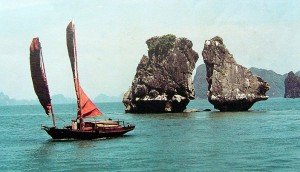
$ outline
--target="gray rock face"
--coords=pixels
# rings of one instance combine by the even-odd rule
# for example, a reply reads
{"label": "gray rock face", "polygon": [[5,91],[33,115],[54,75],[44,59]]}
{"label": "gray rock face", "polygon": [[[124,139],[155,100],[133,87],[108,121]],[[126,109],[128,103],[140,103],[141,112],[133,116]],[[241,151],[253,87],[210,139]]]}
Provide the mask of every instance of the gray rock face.
{"label": "gray rock face", "polygon": [[215,37],[210,40],[205,41],[204,48],[202,52],[203,59],[206,65],[208,88],[208,92],[207,94],[209,102],[213,104],[215,108],[221,111],[245,111],[249,109],[255,102],[268,99],[268,96],[265,95],[269,88],[268,83],[263,80],[259,77],[252,74],[251,71],[240,65],[236,63],[234,59],[232,54],[230,54],[223,42],[222,38],[218,37]]}
{"label": "gray rock face", "polygon": [[[270,90],[265,94],[270,97],[284,97],[285,91],[285,86],[284,81],[288,74],[286,74],[282,75],[277,73],[272,70],[263,69],[261,68],[252,67],[248,69],[252,72],[252,74],[259,76],[265,80],[270,86]],[[200,64],[196,69],[196,73],[194,77],[194,81],[195,91],[196,98],[207,99],[207,91],[208,85],[206,79],[206,65],[204,64]],[[299,71],[294,75],[300,76],[300,71]]]}
{"label": "gray rock face", "polygon": [[284,97],[287,98],[299,98],[300,96],[300,77],[295,75],[292,71],[290,72],[289,72],[286,78],[284,84],[285,82],[285,92]]}
{"label": "gray rock face", "polygon": [[167,112],[182,112],[186,107],[190,100],[195,98],[194,87],[192,81],[192,73],[199,56],[192,48],[193,45],[191,41],[185,38],[177,38],[173,35],[165,35],[160,37],[153,37],[146,41],[148,48],[148,56],[143,56],[137,68],[137,71],[130,89],[124,94],[123,101],[126,108],[125,111],[134,113]]}
{"label": "gray rock face", "polygon": [[195,93],[196,98],[201,99],[207,99],[207,93],[208,85],[206,79],[206,65],[204,64],[200,64],[196,69],[196,73],[194,77],[194,81]]}

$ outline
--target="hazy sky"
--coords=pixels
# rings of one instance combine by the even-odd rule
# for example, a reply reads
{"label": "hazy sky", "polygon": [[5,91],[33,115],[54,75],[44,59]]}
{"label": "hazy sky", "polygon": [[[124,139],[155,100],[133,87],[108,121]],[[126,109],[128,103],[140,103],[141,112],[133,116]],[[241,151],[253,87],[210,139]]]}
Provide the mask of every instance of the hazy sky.
{"label": "hazy sky", "polygon": [[300,50],[298,40],[300,40],[300,0],[256,0],[248,1],[244,0],[236,1],[215,0],[199,1],[136,0],[104,1],[99,0],[91,1],[39,0],[13,1],[0,0],[0,90],[13,98],[22,99],[35,99],[30,73],[29,60],[29,46],[33,37],[39,37],[43,48],[43,55],[51,94],[63,94],[69,97],[75,97],[71,69],[66,47],[65,30],[69,21],[73,19],[76,25],[79,65],[79,75],[82,86],[88,95],[93,98],[100,93],[111,95],[120,95],[128,89],[134,77],[137,65],[143,54],[147,54],[146,40],[153,36],[171,33],[179,37],[185,37],[191,40],[200,57],[197,64],[203,63],[201,54],[203,47],[204,41],[218,35],[222,37],[226,46],[233,55],[238,63],[247,67],[255,67],[271,69],[280,74],[300,70]]}

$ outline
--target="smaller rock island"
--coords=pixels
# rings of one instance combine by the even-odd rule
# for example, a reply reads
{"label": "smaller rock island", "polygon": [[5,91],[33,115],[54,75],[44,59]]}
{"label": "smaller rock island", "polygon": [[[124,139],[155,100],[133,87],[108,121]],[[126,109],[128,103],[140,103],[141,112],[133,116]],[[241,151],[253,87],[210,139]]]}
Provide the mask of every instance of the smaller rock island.
{"label": "smaller rock island", "polygon": [[207,94],[209,102],[213,104],[215,108],[221,111],[245,111],[249,109],[255,102],[268,99],[266,93],[269,89],[268,83],[263,80],[259,77],[252,74],[251,71],[241,65],[237,64],[232,55],[226,48],[226,47],[223,43],[223,39],[217,36],[210,40],[206,40],[204,46],[202,53],[203,59],[205,63],[206,67],[206,73],[208,85],[208,90]]}
{"label": "smaller rock island", "polygon": [[291,71],[292,72],[289,72],[284,82],[285,84],[285,91],[284,98],[299,98],[300,96],[300,77],[296,75]]}
{"label": "smaller rock island", "polygon": [[199,58],[198,54],[192,49],[193,45],[191,41],[185,38],[177,38],[173,35],[170,34],[166,35],[153,37],[146,41],[148,48],[148,56],[144,55],[138,64],[136,74],[129,90],[124,94],[123,101],[126,108],[125,111],[132,113],[144,113],[177,112],[183,112],[190,100],[195,98],[195,93],[192,81],[192,73],[195,67],[195,64]]}

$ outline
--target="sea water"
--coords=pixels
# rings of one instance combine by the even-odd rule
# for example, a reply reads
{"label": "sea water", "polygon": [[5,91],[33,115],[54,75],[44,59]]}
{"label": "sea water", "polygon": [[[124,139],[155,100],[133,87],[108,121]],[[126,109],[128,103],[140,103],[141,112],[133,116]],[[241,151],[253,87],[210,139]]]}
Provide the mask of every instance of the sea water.
{"label": "sea water", "polygon": [[[41,129],[41,124],[51,125],[51,119],[45,115],[40,105],[28,106],[6,106],[0,107],[0,171],[121,171],[300,171],[300,99],[271,98],[266,101],[258,102],[247,112],[220,112],[215,110],[208,112],[149,114],[125,114],[123,105],[119,103],[102,103],[98,104],[101,110],[105,114],[103,118],[110,118],[123,120],[136,124],[135,130],[119,138],[81,141],[53,141],[47,133]],[[69,125],[71,119],[75,118],[76,105],[54,105],[54,110],[59,126]],[[189,103],[188,109],[214,109],[206,100],[196,100]]]}

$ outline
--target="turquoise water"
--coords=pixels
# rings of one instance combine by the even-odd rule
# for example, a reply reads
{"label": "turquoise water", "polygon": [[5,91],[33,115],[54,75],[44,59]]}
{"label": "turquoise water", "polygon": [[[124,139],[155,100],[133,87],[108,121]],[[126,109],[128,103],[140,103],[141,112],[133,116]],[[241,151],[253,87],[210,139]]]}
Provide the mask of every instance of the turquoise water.
{"label": "turquoise water", "polygon": [[[35,171],[60,171],[64,170],[71,171],[87,170],[92,171],[300,171],[300,99],[293,99],[273,98],[266,101],[256,103],[249,112],[230,112],[224,113],[216,111],[208,112],[183,113],[171,114],[125,114],[123,105],[119,103],[104,103],[98,105],[105,114],[105,118],[122,119],[136,124],[136,129],[120,138],[85,141],[52,141],[48,135],[39,128],[41,124],[51,124],[51,120],[44,114],[40,106],[12,106],[0,107],[1,126],[0,131],[0,170]],[[58,120],[59,125],[68,124],[76,109],[76,105],[57,105],[53,107],[57,116],[66,121]],[[195,108],[199,109],[214,108],[205,100],[196,100],[189,103],[189,108]]]}

